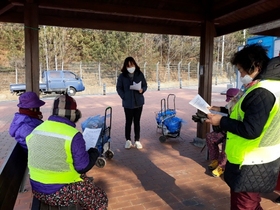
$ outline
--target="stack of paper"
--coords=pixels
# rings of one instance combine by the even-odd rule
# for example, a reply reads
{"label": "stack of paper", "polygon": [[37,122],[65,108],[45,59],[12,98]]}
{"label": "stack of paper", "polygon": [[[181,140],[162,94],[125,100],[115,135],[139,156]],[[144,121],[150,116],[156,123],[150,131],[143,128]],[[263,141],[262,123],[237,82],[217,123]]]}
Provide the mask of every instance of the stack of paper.
{"label": "stack of paper", "polygon": [[133,82],[133,85],[130,85],[130,89],[133,90],[140,90],[141,88],[141,81],[138,83]]}

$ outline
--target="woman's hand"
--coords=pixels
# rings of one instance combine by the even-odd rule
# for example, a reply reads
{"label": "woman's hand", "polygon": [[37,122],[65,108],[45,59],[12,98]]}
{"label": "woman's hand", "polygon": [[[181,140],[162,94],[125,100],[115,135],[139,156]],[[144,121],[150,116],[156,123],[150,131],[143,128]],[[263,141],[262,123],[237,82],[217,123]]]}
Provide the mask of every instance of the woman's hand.
{"label": "woman's hand", "polygon": [[139,93],[143,93],[143,89],[141,89],[140,88]]}
{"label": "woman's hand", "polygon": [[211,110],[219,112],[221,111],[221,108],[217,106],[211,106],[207,108],[210,110]]}
{"label": "woman's hand", "polygon": [[220,121],[222,117],[222,115],[216,114],[207,114],[208,119],[205,120],[206,122],[211,124],[215,126],[216,126],[220,125]]}

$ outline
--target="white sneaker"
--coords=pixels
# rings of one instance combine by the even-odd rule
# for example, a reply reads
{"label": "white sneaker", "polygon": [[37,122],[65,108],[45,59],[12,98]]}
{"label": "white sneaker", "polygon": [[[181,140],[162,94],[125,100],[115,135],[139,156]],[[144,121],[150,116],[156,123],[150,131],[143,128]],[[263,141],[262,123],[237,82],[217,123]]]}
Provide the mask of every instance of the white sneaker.
{"label": "white sneaker", "polygon": [[139,142],[141,141],[135,141],[135,145],[137,149],[142,149],[143,148],[141,143]]}
{"label": "white sneaker", "polygon": [[126,140],[125,148],[128,149],[130,149],[132,145],[131,140]]}

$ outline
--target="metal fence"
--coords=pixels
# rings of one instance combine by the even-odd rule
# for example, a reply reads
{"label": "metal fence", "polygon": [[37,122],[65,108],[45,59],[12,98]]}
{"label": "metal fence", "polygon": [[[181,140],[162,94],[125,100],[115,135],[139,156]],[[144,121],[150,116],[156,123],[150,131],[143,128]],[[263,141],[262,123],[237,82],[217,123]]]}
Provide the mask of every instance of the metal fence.
{"label": "metal fence", "polygon": [[[199,72],[199,63],[190,62],[188,63],[171,63],[163,65],[159,63],[149,64],[144,62],[140,67],[145,76],[148,83],[149,89],[169,88],[182,87],[198,84]],[[69,70],[80,76],[83,80],[86,87],[85,93],[90,94],[99,94],[104,92],[104,88],[106,88],[106,92],[115,92],[115,87],[118,75],[120,74],[120,67],[111,67],[102,63],[81,63],[73,63],[61,66],[57,66],[57,70],[63,69],[65,70]],[[235,82],[236,78],[235,68],[228,63],[224,65],[217,63],[213,63],[213,71],[212,80],[213,84],[229,83],[231,84]],[[0,75],[2,79],[2,90],[9,90],[9,85],[12,83],[25,83],[25,69],[13,69],[15,70],[4,71],[0,71]],[[40,69],[41,73],[44,69]],[[54,68],[50,70],[56,70]]]}

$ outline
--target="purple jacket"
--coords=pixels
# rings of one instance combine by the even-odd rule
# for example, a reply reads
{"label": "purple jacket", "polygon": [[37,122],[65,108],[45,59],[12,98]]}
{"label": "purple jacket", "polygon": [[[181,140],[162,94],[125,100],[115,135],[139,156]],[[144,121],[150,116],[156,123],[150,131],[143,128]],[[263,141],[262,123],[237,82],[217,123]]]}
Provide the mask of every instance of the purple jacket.
{"label": "purple jacket", "polygon": [[[74,137],[72,141],[71,148],[72,156],[74,161],[74,167],[78,173],[82,174],[85,173],[91,169],[94,165],[96,161],[99,156],[99,151],[95,148],[90,148],[87,152],[86,150],[85,141],[81,132],[78,132]],[[32,189],[38,192],[46,194],[51,194],[56,192],[60,190],[64,185],[65,184],[43,184],[30,179],[30,184],[31,182]],[[76,127],[75,123],[74,123],[66,118],[52,115],[53,116],[50,116],[48,120],[64,123],[73,127]]]}
{"label": "purple jacket", "polygon": [[15,138],[16,141],[25,149],[27,149],[26,142],[25,137],[30,134],[33,130],[35,128],[43,122],[42,120],[34,118],[29,117],[29,116],[24,114],[16,113],[10,126],[9,131],[10,135]]}

